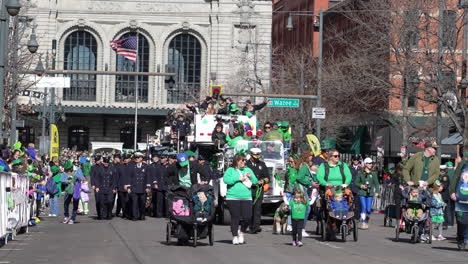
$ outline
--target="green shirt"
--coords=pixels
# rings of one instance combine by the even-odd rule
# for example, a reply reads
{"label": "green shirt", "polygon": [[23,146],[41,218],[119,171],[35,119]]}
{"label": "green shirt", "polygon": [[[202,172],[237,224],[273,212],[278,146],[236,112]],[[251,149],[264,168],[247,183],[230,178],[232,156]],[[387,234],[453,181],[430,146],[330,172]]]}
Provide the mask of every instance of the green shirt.
{"label": "green shirt", "polygon": [[179,183],[181,186],[188,187],[190,188],[192,184],[191,183],[190,170],[189,165],[184,167],[180,169],[179,169],[178,173],[179,179]]}
{"label": "green shirt", "polygon": [[289,205],[291,209],[291,213],[292,219],[305,219],[305,216],[307,208],[310,204],[310,203],[308,200],[306,204],[300,203],[296,203],[294,200],[289,202]]}
{"label": "green shirt", "polygon": [[[347,164],[340,161],[334,167],[330,166],[329,170],[328,181],[325,180],[325,163],[323,163],[319,166],[317,174],[317,179],[320,185],[324,186],[328,184],[332,184],[334,186],[345,184],[349,185],[350,184],[352,179],[352,175]],[[345,178],[345,182],[343,184],[343,177],[341,173],[339,166],[342,165]]]}
{"label": "green shirt", "polygon": [[258,181],[254,173],[250,168],[246,167],[237,169],[230,167],[225,171],[223,178],[224,183],[227,184],[227,191],[226,198],[230,199],[239,200],[252,200],[252,193],[251,189],[247,188],[240,180],[240,175],[239,171],[244,175],[250,171],[251,175],[252,175],[250,179],[253,185],[257,185]]}

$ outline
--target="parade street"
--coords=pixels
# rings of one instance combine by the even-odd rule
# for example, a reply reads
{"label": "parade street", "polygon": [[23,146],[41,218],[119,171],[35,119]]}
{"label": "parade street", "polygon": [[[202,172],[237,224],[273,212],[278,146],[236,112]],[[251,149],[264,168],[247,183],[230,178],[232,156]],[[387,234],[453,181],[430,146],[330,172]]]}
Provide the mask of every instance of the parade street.
{"label": "parade street", "polygon": [[[179,246],[175,243],[166,246],[165,239],[166,220],[147,217],[146,221],[133,222],[116,218],[110,221],[97,221],[90,217],[79,217],[75,225],[61,224],[58,218],[45,218],[41,224],[31,228],[28,234],[21,235],[0,249],[0,263],[33,263],[37,264],[48,263],[97,263],[101,264],[160,263],[190,263],[194,264],[203,263],[263,263],[366,263],[467,263],[467,252],[457,251],[454,239],[456,229],[449,229],[446,233],[449,241],[435,241],[431,244],[410,244],[408,235],[402,234],[401,242],[394,242],[394,228],[383,227],[383,215],[375,214],[369,230],[360,231],[358,242],[323,242],[312,232],[311,237],[303,239],[304,247],[300,248],[291,246],[291,236],[272,235],[270,221],[264,221],[263,232],[256,235],[246,235],[246,245],[232,245],[228,226],[215,226],[215,245],[210,247],[207,240],[201,240],[198,247],[186,246]],[[315,224],[309,224],[309,228],[315,228]]]}

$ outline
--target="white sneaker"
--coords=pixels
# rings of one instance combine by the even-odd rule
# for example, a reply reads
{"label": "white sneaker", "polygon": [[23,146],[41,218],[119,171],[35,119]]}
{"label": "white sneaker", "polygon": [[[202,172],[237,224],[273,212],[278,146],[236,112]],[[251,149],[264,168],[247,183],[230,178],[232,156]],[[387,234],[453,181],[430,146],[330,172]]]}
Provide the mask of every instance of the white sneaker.
{"label": "white sneaker", "polygon": [[63,221],[64,224],[68,223],[69,219],[68,217],[65,217]]}
{"label": "white sneaker", "polygon": [[232,244],[235,245],[239,245],[239,241],[237,236],[235,236],[234,238],[233,236]]}
{"label": "white sneaker", "polygon": [[244,234],[245,233],[239,233],[238,239],[238,243],[240,244],[244,244],[245,243]]}
{"label": "white sneaker", "polygon": [[306,231],[305,229],[302,229],[302,236],[305,237],[309,237],[310,236]]}
{"label": "white sneaker", "polygon": [[48,214],[49,217],[52,217],[54,215],[52,214]]}
{"label": "white sneaker", "polygon": [[288,232],[292,232],[292,225],[287,225],[287,227],[286,231]]}
{"label": "white sneaker", "polygon": [[74,222],[72,219],[70,219],[67,224],[71,225],[75,223]]}

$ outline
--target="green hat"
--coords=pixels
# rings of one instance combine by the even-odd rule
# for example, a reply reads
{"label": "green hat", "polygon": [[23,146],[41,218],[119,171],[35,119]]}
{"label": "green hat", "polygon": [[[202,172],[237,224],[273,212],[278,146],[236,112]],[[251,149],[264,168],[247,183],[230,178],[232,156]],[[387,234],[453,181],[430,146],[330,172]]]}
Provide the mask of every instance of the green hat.
{"label": "green hat", "polygon": [[339,194],[344,192],[341,190],[337,190],[336,189],[335,194]]}
{"label": "green hat", "polygon": [[449,161],[449,162],[446,163],[446,166],[449,167],[453,167],[453,163]]}
{"label": "green hat", "polygon": [[72,168],[73,168],[73,162],[69,160],[65,162],[64,167],[65,170]]}
{"label": "green hat", "polygon": [[281,122],[278,122],[278,125],[281,127],[289,127],[289,121],[285,121]]}
{"label": "green hat", "polygon": [[232,112],[240,110],[239,109],[236,104],[232,104],[231,106],[231,110],[230,111]]}
{"label": "green hat", "polygon": [[55,166],[53,166],[50,168],[53,175],[54,173],[54,175],[57,174],[59,171],[60,173],[60,168],[59,167],[54,165]]}
{"label": "green hat", "polygon": [[21,165],[22,164],[22,160],[21,159],[17,159],[13,161],[13,166],[17,165]]}
{"label": "green hat", "polygon": [[441,182],[438,180],[437,179],[434,183],[435,185],[440,186],[441,186]]}

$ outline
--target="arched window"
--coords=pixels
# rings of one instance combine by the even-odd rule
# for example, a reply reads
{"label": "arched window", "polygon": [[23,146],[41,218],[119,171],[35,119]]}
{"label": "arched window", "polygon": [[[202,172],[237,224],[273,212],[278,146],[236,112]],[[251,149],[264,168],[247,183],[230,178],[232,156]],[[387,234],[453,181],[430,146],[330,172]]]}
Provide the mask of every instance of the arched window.
{"label": "arched window", "polygon": [[[64,70],[96,70],[97,66],[97,42],[93,35],[85,31],[75,31],[66,38],[64,49]],[[63,100],[82,101],[96,101],[96,74],[71,74],[67,76],[71,78],[71,88],[63,88]]]}
{"label": "arched window", "polygon": [[71,149],[75,147],[80,151],[87,150],[88,150],[89,146],[89,129],[88,127],[80,126],[73,126],[69,128],[68,139],[68,147]]}
{"label": "arched window", "polygon": [[[136,76],[120,75],[116,75],[115,100],[117,102],[135,102],[135,98]],[[146,38],[142,35],[138,33],[138,56],[137,60],[139,72],[149,72],[149,44]],[[148,102],[148,76],[138,76],[138,102]],[[117,54],[116,57],[116,67],[117,71],[136,71],[136,64],[122,56]],[[121,39],[136,35],[137,33],[133,32],[129,32],[120,37]]]}
{"label": "arched window", "polygon": [[188,34],[179,34],[170,41],[168,53],[168,64],[174,65],[176,70],[175,87],[172,89],[168,90],[167,103],[176,104],[192,101],[199,101],[201,72],[201,44],[195,36]]}

